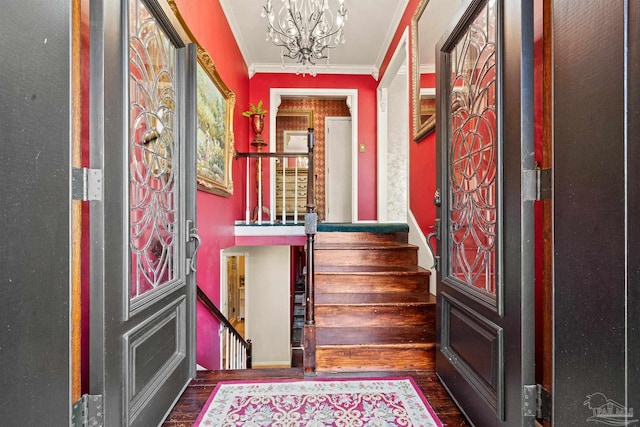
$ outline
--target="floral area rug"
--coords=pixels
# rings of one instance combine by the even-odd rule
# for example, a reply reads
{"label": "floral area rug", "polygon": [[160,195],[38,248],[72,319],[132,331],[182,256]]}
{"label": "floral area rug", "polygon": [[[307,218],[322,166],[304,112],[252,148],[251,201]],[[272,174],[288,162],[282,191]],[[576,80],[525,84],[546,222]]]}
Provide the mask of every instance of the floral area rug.
{"label": "floral area rug", "polygon": [[442,427],[441,423],[415,383],[412,378],[387,378],[383,379],[323,379],[302,381],[254,382],[220,382],[212,393],[196,422],[195,426],[243,426],[248,427],[271,426],[294,427],[303,426],[314,427],[337,426],[349,427],[353,426],[366,427],[399,426],[433,426]]}

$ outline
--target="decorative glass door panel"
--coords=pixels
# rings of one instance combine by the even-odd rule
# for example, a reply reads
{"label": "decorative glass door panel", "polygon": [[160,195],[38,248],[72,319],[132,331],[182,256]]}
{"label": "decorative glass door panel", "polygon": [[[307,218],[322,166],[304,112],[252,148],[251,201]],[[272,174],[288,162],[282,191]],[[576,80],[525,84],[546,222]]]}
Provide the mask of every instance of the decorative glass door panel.
{"label": "decorative glass door panel", "polygon": [[178,176],[179,152],[174,134],[176,128],[175,97],[175,67],[176,49],[141,0],[130,1],[129,12],[129,56],[130,126],[129,137],[130,173],[130,205],[131,299],[139,296],[177,278],[177,249],[175,233],[179,218],[178,206],[179,194]]}
{"label": "decorative glass door panel", "polygon": [[496,178],[498,173],[498,140],[496,106],[496,0],[490,0],[478,11],[470,26],[462,34],[450,54],[451,70],[449,97],[451,116],[451,135],[448,155],[450,192],[448,209],[449,221],[449,277],[467,286],[483,290],[495,297],[496,283],[497,220],[498,214]]}
{"label": "decorative glass door panel", "polygon": [[533,202],[526,197],[523,175],[533,170],[533,62],[523,58],[533,58],[533,2],[526,0],[464,0],[437,48],[436,81],[437,186],[442,191],[436,206],[436,232],[440,261],[437,265],[436,340],[436,370],[441,380],[474,425],[509,426],[533,426],[534,418],[522,410],[529,404],[523,396],[524,385],[534,384],[534,360],[535,350],[533,310],[527,309],[534,305],[534,225]]}
{"label": "decorative glass door panel", "polygon": [[165,0],[98,1],[91,1],[91,157],[92,164],[103,169],[103,193],[101,202],[91,204],[92,245],[91,250],[91,394],[103,395],[104,425],[133,426],[160,425],[168,411],[195,372],[195,277],[188,268],[194,265],[195,207],[196,197],[195,156],[196,46],[192,44]]}

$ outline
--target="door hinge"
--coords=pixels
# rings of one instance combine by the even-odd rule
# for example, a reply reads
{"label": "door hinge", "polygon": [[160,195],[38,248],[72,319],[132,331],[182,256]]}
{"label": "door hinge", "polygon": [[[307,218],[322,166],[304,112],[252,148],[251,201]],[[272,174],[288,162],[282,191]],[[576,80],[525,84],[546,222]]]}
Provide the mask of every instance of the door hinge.
{"label": "door hinge", "polygon": [[72,427],[99,427],[104,425],[103,395],[92,395],[84,394],[78,401],[73,404],[72,413]]}
{"label": "door hinge", "polygon": [[101,200],[102,192],[102,179],[103,177],[102,170],[98,169],[80,168],[72,168],[72,199],[86,201]]}
{"label": "door hinge", "polygon": [[535,418],[551,422],[552,409],[551,400],[551,393],[539,384],[534,385],[525,385],[523,391],[523,416],[526,417],[536,417]]}
{"label": "door hinge", "polygon": [[545,200],[551,199],[552,191],[552,168],[543,169],[537,168],[532,170],[524,170],[522,176],[522,186],[523,198],[528,201]]}

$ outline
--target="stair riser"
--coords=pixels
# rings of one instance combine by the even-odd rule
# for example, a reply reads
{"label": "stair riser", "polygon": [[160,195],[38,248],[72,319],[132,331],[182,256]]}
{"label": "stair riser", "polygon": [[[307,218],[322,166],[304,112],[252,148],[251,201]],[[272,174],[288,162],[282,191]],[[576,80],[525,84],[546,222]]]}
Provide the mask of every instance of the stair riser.
{"label": "stair riser", "polygon": [[319,249],[315,250],[315,266],[334,266],[338,267],[345,266],[396,266],[417,265],[417,248],[394,248],[392,249],[369,249],[365,250],[355,249],[339,249],[325,250]]}
{"label": "stair riser", "polygon": [[394,275],[391,273],[384,275],[350,274],[341,274],[321,273],[315,272],[315,290],[316,294],[325,293],[351,293],[355,292],[368,293],[407,292],[420,292],[428,290],[429,284],[429,276],[425,274],[412,274]]}
{"label": "stair riser", "polygon": [[336,244],[355,243],[360,244],[364,242],[371,243],[385,244],[394,243],[408,243],[408,233],[380,233],[358,232],[348,232],[344,233],[338,232],[320,232],[316,234],[316,242],[317,246],[321,246],[324,244]]}
{"label": "stair riser", "polygon": [[414,343],[427,344],[435,342],[435,319],[432,318],[430,324],[408,327],[360,327],[354,328],[318,327],[316,330],[317,345],[344,345],[356,343],[361,344],[394,343]]}
{"label": "stair riser", "polygon": [[317,327],[382,327],[391,325],[396,326],[420,326],[430,323],[433,316],[433,306],[418,305],[412,306],[330,306],[316,305],[315,310],[315,318]]}
{"label": "stair riser", "polygon": [[435,347],[422,348],[418,347],[410,348],[394,348],[369,346],[346,348],[327,348],[319,346],[316,352],[317,371],[337,371],[404,370],[412,370],[416,369],[429,370],[435,369]]}

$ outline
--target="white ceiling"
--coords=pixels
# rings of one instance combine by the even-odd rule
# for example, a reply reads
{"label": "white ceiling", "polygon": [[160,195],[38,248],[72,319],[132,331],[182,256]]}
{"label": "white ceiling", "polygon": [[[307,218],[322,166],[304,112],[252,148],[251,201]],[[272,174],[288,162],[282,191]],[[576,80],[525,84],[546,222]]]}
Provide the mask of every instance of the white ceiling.
{"label": "white ceiling", "polygon": [[[409,0],[345,0],[345,5],[348,11],[348,20],[345,26],[346,43],[329,51],[330,63],[327,67],[323,61],[313,68],[319,74],[370,74],[377,80],[379,69],[406,8]],[[245,60],[251,77],[257,72],[297,72],[301,68],[292,60],[285,57],[285,66],[283,70],[280,48],[266,40],[267,20],[260,16],[266,0],[219,0]],[[420,20],[419,35],[420,65],[423,72],[434,72],[435,52],[435,45],[449,25],[462,0],[429,0]],[[278,12],[282,4],[281,0],[272,0],[274,8]],[[337,9],[338,0],[329,0],[332,10]]]}
{"label": "white ceiling", "polygon": [[[346,43],[330,51],[329,56],[330,63],[328,67],[319,62],[315,69],[318,74],[370,74],[377,78],[379,69],[408,3],[408,0],[345,0],[345,5],[348,11],[348,20],[345,26]],[[283,71],[280,49],[271,42],[266,40],[267,20],[260,15],[266,0],[220,0],[223,9],[237,41],[251,75],[257,72],[296,72],[300,67],[285,57],[286,67]],[[274,10],[280,10],[280,0],[273,0]],[[334,6],[338,1],[330,1],[330,5],[335,10]]]}

